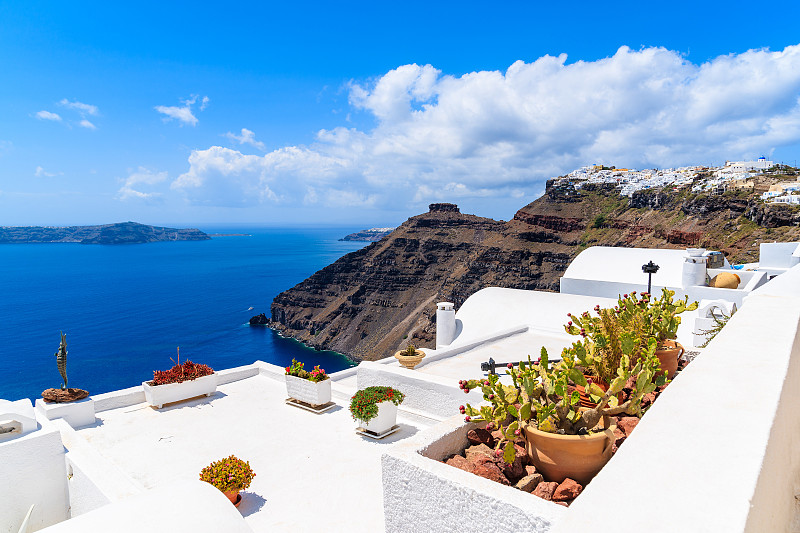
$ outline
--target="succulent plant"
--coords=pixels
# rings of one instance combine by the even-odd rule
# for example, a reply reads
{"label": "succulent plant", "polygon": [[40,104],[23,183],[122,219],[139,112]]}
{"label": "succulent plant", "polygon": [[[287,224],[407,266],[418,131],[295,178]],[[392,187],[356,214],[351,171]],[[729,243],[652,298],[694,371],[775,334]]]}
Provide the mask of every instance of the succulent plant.
{"label": "succulent plant", "polygon": [[406,348],[405,349],[401,351],[401,355],[406,356],[415,356],[417,351],[417,348],[412,344],[408,344]]}

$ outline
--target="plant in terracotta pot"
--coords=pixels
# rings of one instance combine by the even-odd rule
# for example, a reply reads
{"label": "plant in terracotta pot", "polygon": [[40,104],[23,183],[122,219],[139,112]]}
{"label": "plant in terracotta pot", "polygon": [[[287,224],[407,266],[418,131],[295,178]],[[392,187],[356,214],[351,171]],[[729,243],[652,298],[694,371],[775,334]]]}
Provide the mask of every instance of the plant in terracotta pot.
{"label": "plant in terracotta pot", "polygon": [[239,492],[249,487],[256,474],[252,469],[247,461],[242,460],[233,455],[213,462],[201,470],[200,474],[200,480],[210,483],[224,493],[232,503],[238,507],[241,501],[241,497]]}
{"label": "plant in terracotta pot", "polygon": [[415,366],[417,366],[425,356],[424,352],[418,349],[412,344],[408,344],[405,349],[395,353],[395,356],[403,367],[413,370]]}
{"label": "plant in terracotta pot", "polygon": [[405,395],[400,391],[391,387],[381,386],[371,386],[358,391],[351,399],[350,412],[354,420],[358,422],[361,428],[372,433],[381,434],[389,430],[396,424],[397,408],[405,399]]}
{"label": "plant in terracotta pot", "polygon": [[285,367],[285,376],[287,391],[289,397],[312,406],[319,406],[327,404],[331,402],[331,380],[324,370],[317,364],[311,372],[304,370],[304,364],[293,359],[290,366]]}
{"label": "plant in terracotta pot", "polygon": [[[480,387],[489,404],[475,408],[468,404],[461,412],[467,415],[466,421],[485,420],[501,430],[505,443],[498,442],[498,451],[507,463],[512,463],[516,456],[514,441],[524,437],[527,451],[537,469],[550,481],[561,482],[568,477],[585,486],[611,457],[612,445],[615,441],[613,415],[624,414],[640,416],[643,397],[665,382],[664,375],[658,375],[658,361],[654,356],[656,341],[651,339],[646,350],[633,365],[627,354],[623,353],[615,376],[604,391],[586,379],[581,370],[575,352],[564,349],[561,362],[550,364],[547,352],[543,347],[538,361],[520,362],[518,369],[510,365],[506,372],[512,384],[504,384],[498,375],[490,374],[485,379],[462,381],[461,386],[468,391]],[[585,387],[597,398],[597,406],[590,408],[579,408],[579,392],[569,390],[570,381]],[[625,402],[620,403],[617,396],[627,384],[631,387],[631,393]]]}
{"label": "plant in terracotta pot", "polygon": [[188,359],[180,364],[179,346],[177,350],[178,359],[172,368],[164,371],[154,371],[154,376],[152,381],[142,383],[147,403],[160,408],[165,404],[205,395],[209,396],[216,391],[217,377],[212,368],[207,365],[194,363]]}
{"label": "plant in terracotta pot", "polygon": [[675,292],[663,287],[661,298],[655,298],[648,293],[644,293],[637,297],[635,291],[629,295],[623,295],[619,300],[619,314],[623,322],[639,321],[643,322],[646,334],[655,338],[658,344],[656,354],[661,362],[661,368],[666,371],[670,380],[674,375],[678,366],[678,361],[684,351],[683,347],[676,341],[678,328],[681,322],[680,314],[686,311],[692,311],[698,309],[698,302],[688,303],[688,295],[682,300],[674,300]]}
{"label": "plant in terracotta pot", "polygon": [[[597,316],[591,316],[589,312],[584,312],[579,316],[569,314],[570,320],[564,328],[568,333],[582,337],[565,351],[574,358],[585,376],[604,391],[617,376],[624,355],[629,362],[636,362],[642,351],[647,349],[643,321],[629,321],[624,324],[614,309],[602,309],[597,305],[594,310]],[[584,407],[595,407],[597,398],[590,398],[591,393],[580,384],[575,385],[581,396],[580,404]]]}

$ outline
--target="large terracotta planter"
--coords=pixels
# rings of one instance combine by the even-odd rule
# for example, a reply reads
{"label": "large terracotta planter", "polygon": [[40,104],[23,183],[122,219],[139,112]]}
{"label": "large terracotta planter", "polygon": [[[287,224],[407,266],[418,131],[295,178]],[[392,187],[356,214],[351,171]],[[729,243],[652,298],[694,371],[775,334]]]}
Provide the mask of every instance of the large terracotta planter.
{"label": "large terracotta planter", "polygon": [[672,379],[677,371],[679,359],[684,351],[683,345],[673,340],[666,340],[658,343],[656,354],[660,362],[660,367],[662,371],[667,371],[667,378]]}
{"label": "large terracotta planter", "polygon": [[171,403],[205,395],[210,396],[216,391],[217,383],[217,374],[215,373],[209,375],[200,377],[193,380],[176,383],[157,385],[152,385],[151,382],[143,382],[142,384],[147,403],[160,409],[165,404]]}
{"label": "large terracotta planter", "polygon": [[562,482],[568,477],[585,486],[611,458],[614,439],[613,431],[617,425],[608,418],[605,422],[605,431],[588,435],[562,435],[540,431],[530,424],[523,427],[526,441],[526,449],[535,466],[548,481]]}
{"label": "large terracotta planter", "polygon": [[395,356],[403,367],[413,370],[415,366],[417,366],[425,356],[425,353],[420,350],[415,350],[415,355],[411,356],[408,355],[404,355],[404,351],[399,351],[395,353]]}
{"label": "large terracotta planter", "polygon": [[313,406],[325,405],[331,401],[331,378],[318,382],[286,374],[285,377],[288,396],[295,399]]}
{"label": "large terracotta planter", "polygon": [[398,408],[399,407],[390,401],[378,402],[378,415],[366,423],[360,420],[356,421],[361,429],[380,435],[390,430],[396,423]]}

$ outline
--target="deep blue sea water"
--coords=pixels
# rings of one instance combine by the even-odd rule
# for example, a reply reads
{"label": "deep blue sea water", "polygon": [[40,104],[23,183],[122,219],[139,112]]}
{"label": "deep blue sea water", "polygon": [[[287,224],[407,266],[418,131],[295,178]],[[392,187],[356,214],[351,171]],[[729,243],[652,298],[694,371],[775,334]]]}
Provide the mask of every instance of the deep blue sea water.
{"label": "deep blue sea water", "polygon": [[92,395],[133,386],[152,378],[152,371],[170,368],[180,345],[181,362],[187,358],[221,369],[253,363],[256,359],[285,366],[295,357],[311,369],[317,363],[330,373],[354,364],[339,353],[312,350],[293,340],[282,338],[268,328],[248,326],[249,317],[262,312],[268,314],[272,298],[345,254],[360,248],[366,243],[341,242],[336,239],[363,228],[266,229],[200,227],[208,233],[247,233],[251,236],[214,237],[211,241],[110,245],[49,244],[0,245],[0,399],[38,398],[44,389],[61,385],[55,357],[62,330],[67,338],[69,386],[87,389]]}

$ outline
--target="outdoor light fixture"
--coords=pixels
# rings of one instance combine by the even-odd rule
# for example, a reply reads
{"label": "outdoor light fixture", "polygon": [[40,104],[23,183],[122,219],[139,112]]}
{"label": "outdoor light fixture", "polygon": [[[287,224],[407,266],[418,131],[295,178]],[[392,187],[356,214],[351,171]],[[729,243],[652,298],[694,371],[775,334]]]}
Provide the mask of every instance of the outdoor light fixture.
{"label": "outdoor light fixture", "polygon": [[651,293],[651,287],[652,275],[658,271],[660,267],[651,260],[646,264],[642,266],[642,271],[648,275],[648,288],[647,290],[648,294]]}

